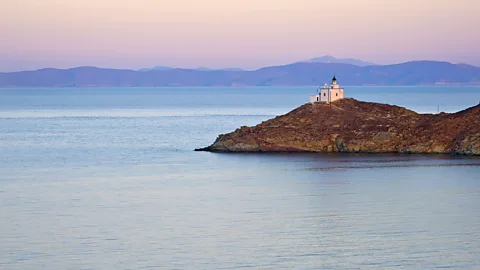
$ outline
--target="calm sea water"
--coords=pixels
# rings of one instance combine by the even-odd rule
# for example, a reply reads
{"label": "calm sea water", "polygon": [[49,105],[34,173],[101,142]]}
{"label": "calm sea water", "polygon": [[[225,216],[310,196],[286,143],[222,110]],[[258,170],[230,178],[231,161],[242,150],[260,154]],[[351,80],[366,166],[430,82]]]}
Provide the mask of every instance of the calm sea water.
{"label": "calm sea water", "polygon": [[[218,134],[231,131],[242,125],[254,125],[305,103],[315,87],[268,87],[264,88],[134,88],[0,89],[0,269],[233,269],[242,268],[265,269],[480,269],[480,158],[464,157],[409,155],[273,154],[220,154],[191,151],[213,142]],[[348,87],[345,93],[358,99],[396,104],[422,112],[457,111],[480,102],[480,87]]]}

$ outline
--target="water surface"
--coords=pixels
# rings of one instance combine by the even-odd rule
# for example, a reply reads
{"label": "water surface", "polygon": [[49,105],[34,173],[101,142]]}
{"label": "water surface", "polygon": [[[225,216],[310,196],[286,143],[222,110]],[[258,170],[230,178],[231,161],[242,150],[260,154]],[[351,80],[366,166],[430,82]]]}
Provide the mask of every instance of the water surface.
{"label": "water surface", "polygon": [[[256,87],[250,88],[136,88],[0,89],[0,255],[0,269],[233,269],[240,268],[267,269],[480,269],[480,159],[472,157],[405,155],[275,154],[218,154],[192,151],[192,149],[210,144],[218,134],[229,132],[243,125],[255,125],[276,115],[285,113],[306,102],[315,89],[311,87]],[[479,103],[480,87],[346,87],[346,95],[359,99],[400,105],[420,112],[457,111]]]}

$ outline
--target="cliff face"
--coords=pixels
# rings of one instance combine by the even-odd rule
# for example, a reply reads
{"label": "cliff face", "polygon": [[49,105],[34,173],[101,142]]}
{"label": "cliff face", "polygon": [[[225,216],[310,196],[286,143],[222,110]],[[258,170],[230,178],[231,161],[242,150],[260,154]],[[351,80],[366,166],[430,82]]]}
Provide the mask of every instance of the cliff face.
{"label": "cliff face", "polygon": [[195,150],[201,151],[224,152],[295,152],[353,152],[376,153],[428,153],[480,155],[480,105],[452,114],[443,113],[437,114],[419,114],[415,112],[401,107],[375,103],[363,102],[352,99],[343,99],[327,104],[321,103],[304,105],[286,114],[264,122],[254,127],[242,127],[229,134],[220,135],[211,146]]}

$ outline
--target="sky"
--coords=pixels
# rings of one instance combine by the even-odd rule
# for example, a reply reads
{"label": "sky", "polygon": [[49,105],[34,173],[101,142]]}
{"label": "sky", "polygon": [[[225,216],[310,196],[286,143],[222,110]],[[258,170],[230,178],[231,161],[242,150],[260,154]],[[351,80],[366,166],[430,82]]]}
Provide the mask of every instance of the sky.
{"label": "sky", "polygon": [[413,60],[442,60],[457,63],[468,63],[480,66],[480,0],[243,0],[20,0],[0,0],[0,72],[37,69],[46,67],[67,68],[78,66],[97,66],[101,67],[135,69],[160,65],[189,68],[203,67],[218,68],[236,67],[254,69],[265,66],[286,64],[328,54],[340,58],[354,58],[381,64],[398,63]]}

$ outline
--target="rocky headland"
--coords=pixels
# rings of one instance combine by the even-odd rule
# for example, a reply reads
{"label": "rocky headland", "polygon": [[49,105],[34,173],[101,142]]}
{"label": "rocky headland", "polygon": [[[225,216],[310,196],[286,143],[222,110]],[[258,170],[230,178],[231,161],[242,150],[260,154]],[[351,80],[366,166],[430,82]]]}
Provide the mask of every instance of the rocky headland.
{"label": "rocky headland", "polygon": [[226,152],[332,152],[367,153],[417,153],[442,154],[480,155],[480,105],[475,106],[456,113],[420,114],[402,107],[376,103],[358,101],[347,97],[329,104],[325,103],[306,104],[284,115],[273,118],[253,127],[244,126],[230,133],[219,135],[213,144],[205,148],[195,149],[197,151]]}

